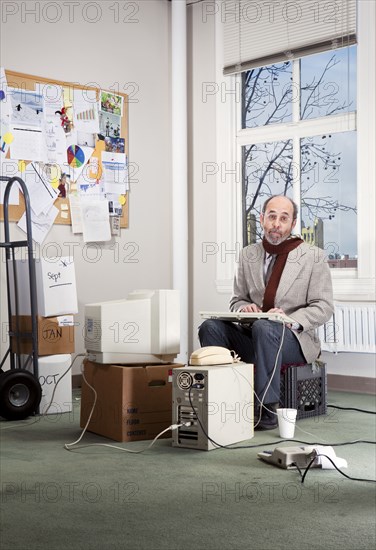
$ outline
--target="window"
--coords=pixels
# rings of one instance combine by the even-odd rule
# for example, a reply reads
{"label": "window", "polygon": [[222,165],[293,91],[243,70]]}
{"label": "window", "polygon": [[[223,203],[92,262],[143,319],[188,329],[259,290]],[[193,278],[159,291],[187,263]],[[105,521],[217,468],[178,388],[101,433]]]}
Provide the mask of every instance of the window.
{"label": "window", "polygon": [[[344,212],[333,209],[335,220],[323,219],[328,254],[333,253],[333,261],[337,260],[336,251],[329,243],[333,239],[346,257],[342,237],[352,235],[348,245],[349,257],[356,257],[356,267],[349,266],[343,269],[331,269],[335,299],[342,301],[375,301],[376,225],[376,165],[374,152],[376,144],[376,3],[357,0],[357,28],[358,44],[348,53],[343,50],[346,65],[354,65],[356,56],[356,73],[353,79],[337,80],[330,78],[324,92],[332,94],[334,90],[327,87],[335,81],[340,89],[339,101],[345,89],[347,108],[333,113],[333,95],[328,95],[320,109],[316,107],[302,117],[297,102],[292,101],[291,112],[287,109],[284,115],[290,119],[265,124],[267,118],[245,122],[242,98],[242,79],[241,75],[223,76],[223,56],[222,21],[219,15],[217,20],[216,47],[217,58],[216,81],[229,95],[217,94],[216,109],[217,140],[216,145],[218,166],[226,166],[226,174],[218,170],[217,185],[217,241],[221,247],[222,254],[217,256],[216,271],[216,288],[219,293],[230,294],[232,290],[234,268],[238,252],[253,230],[252,223],[257,224],[250,219],[248,227],[243,224],[246,204],[243,200],[246,180],[237,174],[242,170],[245,175],[245,151],[253,145],[260,157],[260,162],[270,154],[271,148],[287,142],[293,155],[292,178],[289,194],[299,203],[301,199],[301,188],[305,188],[311,180],[299,175],[298,168],[302,165],[301,152],[311,140],[325,136],[329,154],[342,152],[340,169],[333,170],[333,178],[343,177],[341,173],[351,171],[351,179],[356,180],[352,197],[348,195],[347,187],[337,186],[337,191],[341,189],[334,198],[341,203],[357,209]],[[305,94],[310,93],[307,87],[311,82],[313,69],[307,66],[311,61],[302,59],[301,63],[290,61],[291,95],[297,95],[296,82],[302,82],[303,91],[299,88],[300,105],[305,102]],[[302,221],[305,227],[306,239],[313,239],[321,224],[303,204],[299,204]],[[318,199],[326,187],[328,170],[319,169],[324,175],[310,192],[313,199]],[[282,185],[270,173],[268,184]],[[283,89],[287,83],[287,78],[278,89]],[[317,165],[313,171],[317,180]],[[332,74],[340,67],[335,64]],[[346,262],[345,256],[342,261],[342,267]],[[342,50],[333,50],[337,55]],[[250,195],[247,204],[253,199]],[[249,181],[249,190],[253,184]]]}
{"label": "window", "polygon": [[[356,108],[356,46],[336,50],[305,57],[300,60],[290,61],[250,70],[242,74],[242,131],[239,137],[243,151],[243,245],[255,242],[261,238],[259,218],[263,202],[272,194],[286,194],[295,198],[300,205],[300,225],[297,230],[305,240],[326,250],[331,267],[357,267],[357,237],[355,228],[357,223],[356,146],[355,112]],[[284,139],[274,140],[276,132]]]}

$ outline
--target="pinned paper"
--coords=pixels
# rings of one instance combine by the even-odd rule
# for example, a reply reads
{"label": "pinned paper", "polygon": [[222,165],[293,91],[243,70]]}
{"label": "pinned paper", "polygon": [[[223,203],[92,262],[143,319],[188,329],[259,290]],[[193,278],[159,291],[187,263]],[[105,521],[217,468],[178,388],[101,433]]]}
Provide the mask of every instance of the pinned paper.
{"label": "pinned paper", "polygon": [[75,234],[82,233],[83,231],[82,227],[81,214],[81,201],[80,197],[72,194],[70,194],[69,197],[70,208],[71,218],[72,232]]}
{"label": "pinned paper", "polygon": [[[32,209],[31,213],[32,233],[32,237],[35,242],[41,245],[45,239],[53,224],[59,212],[55,206],[52,206],[47,212],[41,212],[38,216]],[[17,225],[27,234],[26,223],[26,213],[24,213]]]}
{"label": "pinned paper", "polygon": [[101,91],[101,110],[118,116],[123,116],[123,96],[118,95],[112,92],[105,91]]}
{"label": "pinned paper", "polygon": [[83,146],[79,147],[75,145],[69,145],[67,151],[68,165],[68,169],[71,180],[76,181],[76,183],[85,168],[85,172],[84,174],[86,179],[86,174],[90,169],[85,167],[91,157],[93,152],[92,148]]}
{"label": "pinned paper", "polygon": [[104,177],[103,175],[106,193],[119,194],[124,194],[128,189],[128,167],[126,154],[118,153],[102,152],[102,162],[104,170]]}
{"label": "pinned paper", "polygon": [[102,160],[102,154],[105,150],[105,144],[104,140],[98,140],[96,144],[95,149],[90,159],[89,165],[88,176],[92,179],[97,180],[101,179],[103,171]]}
{"label": "pinned paper", "polygon": [[49,163],[54,163],[62,165],[66,164],[66,135],[62,126],[61,113],[63,98],[63,91],[61,86],[55,86],[51,84],[43,87],[44,107],[44,113],[45,117],[44,126],[44,132],[47,151],[47,159]]}
{"label": "pinned paper", "polygon": [[118,216],[112,216],[110,217],[111,235],[116,236],[120,236],[120,217]]}
{"label": "pinned paper", "polygon": [[[48,172],[44,169],[44,166],[33,162],[28,165],[24,175],[24,180],[28,190],[31,207],[35,215],[38,216],[43,213],[50,211],[51,206],[58,196],[57,191],[53,189],[51,185],[50,185]],[[40,223],[37,219],[35,223]]]}
{"label": "pinned paper", "polygon": [[81,216],[83,232],[83,238],[84,242],[90,242],[107,241],[111,240],[111,231],[109,217],[108,205],[107,201],[101,200],[88,200],[81,202]]}
{"label": "pinned paper", "polygon": [[99,118],[98,113],[97,90],[88,88],[86,89],[74,89],[73,102],[73,119],[75,130],[77,131],[95,134],[99,133]]}

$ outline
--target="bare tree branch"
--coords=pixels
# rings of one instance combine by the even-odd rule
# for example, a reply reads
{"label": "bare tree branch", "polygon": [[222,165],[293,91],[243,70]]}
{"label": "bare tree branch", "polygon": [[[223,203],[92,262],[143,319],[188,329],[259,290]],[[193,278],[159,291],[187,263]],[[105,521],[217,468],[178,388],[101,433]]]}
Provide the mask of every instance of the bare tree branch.
{"label": "bare tree branch", "polygon": [[[286,141],[266,144],[251,144],[244,148],[243,162],[244,166],[244,206],[245,224],[253,216],[257,235],[261,233],[258,220],[261,206],[260,200],[263,196],[267,197],[276,192],[275,185],[279,184],[282,194],[287,194],[293,183],[294,171],[291,139]],[[302,183],[301,192],[301,204],[310,220],[323,219],[332,219],[337,212],[356,212],[356,207],[340,203],[329,194],[324,197],[315,198],[314,188],[318,181],[318,170],[329,171],[327,178],[331,185],[335,184],[335,178],[341,164],[341,152],[330,151],[328,140],[332,137],[323,135],[302,140],[301,150],[300,174]],[[280,122],[284,122],[291,111],[291,101],[292,87],[286,84],[282,91],[277,89],[282,77],[285,79],[291,72],[291,62],[262,68],[248,72],[243,80],[245,102],[243,113],[243,126],[260,125],[260,116],[265,113],[265,119],[262,125]],[[326,115],[331,115],[343,111],[350,106],[344,101],[340,103],[331,90],[332,84],[326,80],[330,72],[339,62],[334,53],[323,69],[318,79],[313,78],[311,82],[301,88],[301,92],[309,92],[301,111],[301,119],[311,116],[316,110],[328,105]]]}

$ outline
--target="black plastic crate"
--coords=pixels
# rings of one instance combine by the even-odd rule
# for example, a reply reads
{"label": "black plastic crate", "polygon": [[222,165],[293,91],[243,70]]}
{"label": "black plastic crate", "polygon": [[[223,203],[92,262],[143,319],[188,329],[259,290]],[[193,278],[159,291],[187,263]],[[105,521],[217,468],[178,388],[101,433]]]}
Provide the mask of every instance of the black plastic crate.
{"label": "black plastic crate", "polygon": [[297,408],[297,419],[312,417],[325,414],[327,413],[327,389],[326,364],[320,361],[301,366],[288,366],[281,375],[280,400],[280,406],[286,408]]}

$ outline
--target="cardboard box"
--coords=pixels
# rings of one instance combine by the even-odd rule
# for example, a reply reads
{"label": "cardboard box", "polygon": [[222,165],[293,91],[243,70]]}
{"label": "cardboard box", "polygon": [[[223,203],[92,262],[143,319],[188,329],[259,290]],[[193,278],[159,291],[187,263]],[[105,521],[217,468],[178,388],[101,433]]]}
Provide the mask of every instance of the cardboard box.
{"label": "cardboard box", "polygon": [[[71,364],[71,354],[56,355],[41,357],[38,358],[38,377],[42,390],[42,396],[39,408],[40,414],[55,414],[68,412],[72,412],[72,375],[71,370],[66,372]],[[33,371],[33,365],[29,364],[28,370]],[[54,390],[55,390],[52,403],[51,401]]]}
{"label": "cardboard box", "polygon": [[[37,300],[37,314],[43,317],[46,317],[78,313],[78,308],[75,273],[73,259],[72,257],[63,257],[47,259],[43,258],[35,261]],[[22,260],[17,260],[14,262],[16,269],[16,274],[17,278],[19,315],[30,315],[30,290],[29,267],[28,261]],[[16,314],[15,306],[14,285],[13,262],[10,263],[10,292],[12,307],[12,312]]]}
{"label": "cardboard box", "polygon": [[[87,430],[117,441],[132,441],[152,439],[162,431],[170,426],[172,422],[172,378],[169,374],[172,368],[184,366],[180,364],[138,366],[106,365],[84,361],[84,374],[88,382],[97,391],[97,401]],[[85,427],[94,403],[94,393],[83,380],[82,384],[81,407],[81,428]],[[167,432],[163,437],[171,437],[171,432]]]}
{"label": "cardboard box", "polygon": [[[65,316],[55,317],[37,317],[38,341],[38,355],[41,356],[61,354],[69,354],[74,353],[75,348],[74,341],[74,335],[73,316]],[[19,334],[26,333],[31,334],[32,327],[31,316],[18,316],[18,322]],[[19,339],[20,347],[19,353],[26,354],[31,353],[32,349],[32,342],[31,337],[21,337]],[[11,349],[13,353],[17,353],[18,351],[15,337],[11,337]],[[16,318],[12,316],[12,332],[16,332]]]}

